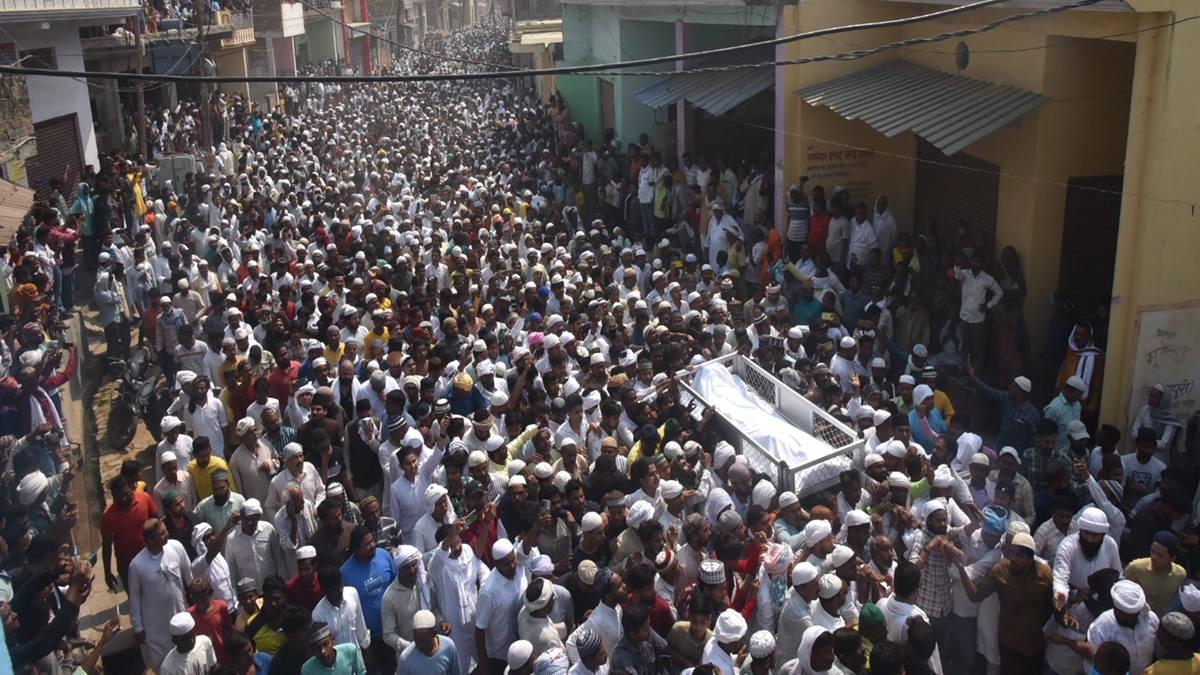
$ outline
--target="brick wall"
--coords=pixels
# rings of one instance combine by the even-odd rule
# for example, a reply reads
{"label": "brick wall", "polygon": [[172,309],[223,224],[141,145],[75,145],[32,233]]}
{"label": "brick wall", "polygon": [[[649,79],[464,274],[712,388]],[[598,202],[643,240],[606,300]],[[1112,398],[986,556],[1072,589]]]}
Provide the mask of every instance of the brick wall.
{"label": "brick wall", "polygon": [[0,164],[5,164],[19,158],[27,158],[36,153],[36,143],[31,140],[22,145],[21,142],[33,137],[34,131],[27,87],[23,76],[13,75],[0,76]]}

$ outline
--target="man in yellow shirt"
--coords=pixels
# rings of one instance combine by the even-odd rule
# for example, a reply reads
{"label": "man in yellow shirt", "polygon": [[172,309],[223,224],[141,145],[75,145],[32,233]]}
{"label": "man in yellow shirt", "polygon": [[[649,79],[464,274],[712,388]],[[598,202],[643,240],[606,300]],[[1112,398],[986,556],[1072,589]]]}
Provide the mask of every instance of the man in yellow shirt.
{"label": "man in yellow shirt", "polygon": [[1161,658],[1146,669],[1145,675],[1191,675],[1200,674],[1200,654],[1195,653],[1189,646],[1195,634],[1195,628],[1190,618],[1179,611],[1165,614],[1160,623],[1156,636],[1162,653]]}
{"label": "man in yellow shirt", "polygon": [[1147,602],[1156,615],[1162,616],[1177,596],[1181,587],[1187,581],[1187,574],[1182,566],[1173,562],[1175,556],[1179,551],[1180,544],[1176,535],[1168,531],[1161,531],[1156,534],[1150,550],[1150,557],[1133,560],[1125,569],[1123,577],[1141,586],[1146,596]]}

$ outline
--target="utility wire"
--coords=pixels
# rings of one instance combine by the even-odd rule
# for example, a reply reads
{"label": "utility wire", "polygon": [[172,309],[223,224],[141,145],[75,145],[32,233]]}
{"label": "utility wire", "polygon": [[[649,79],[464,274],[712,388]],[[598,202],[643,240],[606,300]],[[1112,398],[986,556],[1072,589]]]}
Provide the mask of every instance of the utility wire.
{"label": "utility wire", "polygon": [[[563,75],[589,73],[604,74],[620,74],[623,69],[732,53],[841,33],[915,24],[1002,3],[1009,0],[981,0],[973,3],[908,18],[833,27],[800,33],[787,37],[697,52],[602,64],[500,72],[365,76],[211,76],[203,77],[138,74],[130,79],[174,81],[191,81],[204,80],[217,83],[323,82],[334,83],[372,83],[475,80],[545,75]],[[787,61],[674,71],[652,72],[638,71],[637,76],[661,76],[700,72],[799,64],[833,60],[849,60],[903,46],[937,41],[993,29],[1004,23],[1094,4],[1102,0],[1080,0],[1076,2],[1009,16],[977,29],[969,29],[916,40],[906,40],[879,47],[869,52],[854,52]],[[0,66],[0,73],[23,75],[112,77],[129,77],[130,74],[64,71]]]}

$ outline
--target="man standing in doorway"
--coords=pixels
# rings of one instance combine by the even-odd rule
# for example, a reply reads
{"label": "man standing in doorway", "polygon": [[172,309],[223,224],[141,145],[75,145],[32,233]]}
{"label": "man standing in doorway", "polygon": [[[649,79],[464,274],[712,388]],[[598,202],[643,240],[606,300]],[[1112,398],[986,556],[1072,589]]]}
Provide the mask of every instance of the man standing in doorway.
{"label": "man standing in doorway", "polygon": [[[982,270],[983,257],[982,252],[965,249],[958,257],[955,266],[955,277],[962,284],[960,318],[965,325],[965,348],[968,358],[968,364],[978,367],[983,364],[986,353],[987,338],[986,325],[987,311],[994,307],[1003,298],[1003,292],[992,276]],[[961,266],[965,263],[969,266],[965,269]],[[991,298],[986,297],[990,290]]]}

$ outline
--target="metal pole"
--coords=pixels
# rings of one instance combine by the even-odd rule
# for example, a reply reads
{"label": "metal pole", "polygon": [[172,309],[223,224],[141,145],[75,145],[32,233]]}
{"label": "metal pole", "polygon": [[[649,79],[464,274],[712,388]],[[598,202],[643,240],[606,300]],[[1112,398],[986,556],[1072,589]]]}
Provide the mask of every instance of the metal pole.
{"label": "metal pole", "polygon": [[[138,84],[136,93],[138,148],[144,160],[148,160],[146,112],[144,91],[146,86]],[[144,73],[143,23],[145,19],[145,11],[141,9],[135,23],[135,47],[137,54],[138,62],[137,73]]]}
{"label": "metal pole", "polygon": [[[204,139],[202,147],[206,155],[216,147],[212,142],[210,95],[208,84],[206,80],[201,80],[200,85],[202,107],[201,114],[202,132]],[[197,63],[203,75],[205,60],[205,50],[204,27],[211,9],[206,3],[200,3],[200,22],[198,26],[196,40],[198,51]]]}

